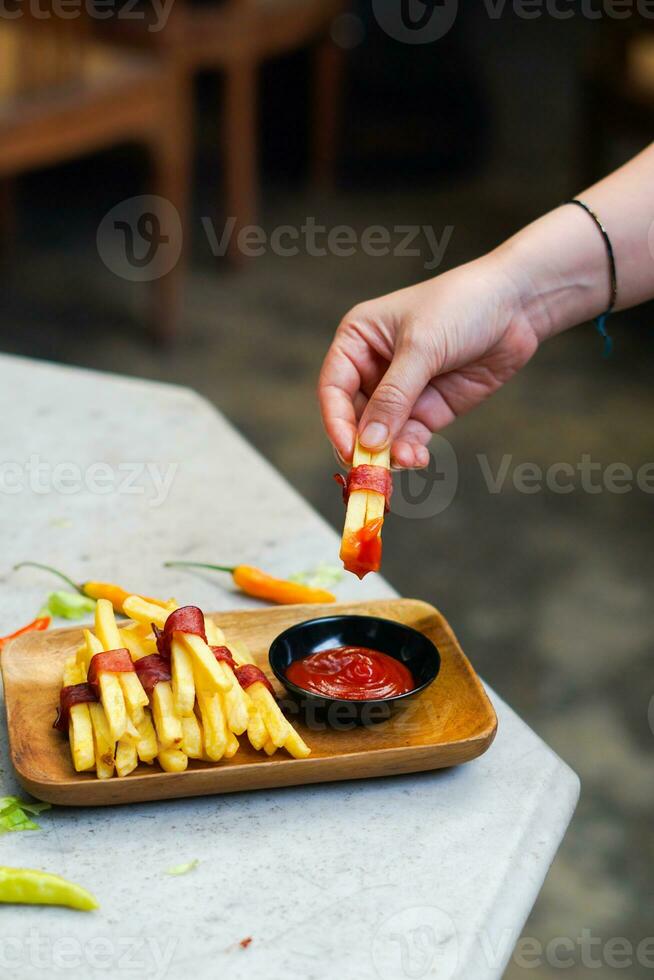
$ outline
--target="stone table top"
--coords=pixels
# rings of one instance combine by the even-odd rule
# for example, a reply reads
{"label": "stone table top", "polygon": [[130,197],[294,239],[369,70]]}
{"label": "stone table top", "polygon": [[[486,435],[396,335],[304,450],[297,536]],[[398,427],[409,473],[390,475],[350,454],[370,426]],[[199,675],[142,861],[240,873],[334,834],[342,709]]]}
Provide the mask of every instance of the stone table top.
{"label": "stone table top", "polygon": [[[363,980],[435,977],[439,980],[490,980],[501,976],[573,813],[579,789],[577,776],[490,690],[499,720],[498,736],[487,754],[464,767],[431,773],[119,807],[91,809],[55,808],[40,817],[41,831],[2,836],[2,864],[49,869],[87,886],[99,898],[100,910],[89,915],[48,907],[7,907],[2,913],[0,965],[21,978],[181,978],[233,980]],[[216,609],[257,605],[217,580],[161,567],[171,557],[253,563],[282,575],[337,560],[337,535],[207,401],[186,389],[3,356],[0,360],[0,403],[4,420],[0,469],[3,557],[0,623],[3,633],[33,617],[53,583],[37,570],[10,571],[14,563],[29,558],[57,564],[81,581],[92,577]],[[360,583],[348,575],[334,589],[344,601],[396,594],[378,575]],[[6,725],[2,720],[1,793],[19,792],[8,758]],[[169,876],[167,868],[198,858],[197,868],[182,876]]]}

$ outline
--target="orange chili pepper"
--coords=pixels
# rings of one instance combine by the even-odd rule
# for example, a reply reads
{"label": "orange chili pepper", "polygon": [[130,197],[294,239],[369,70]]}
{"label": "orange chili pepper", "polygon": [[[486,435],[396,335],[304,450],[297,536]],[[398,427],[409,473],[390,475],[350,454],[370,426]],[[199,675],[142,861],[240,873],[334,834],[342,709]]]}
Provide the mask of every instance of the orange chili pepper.
{"label": "orange chili pepper", "polygon": [[[27,566],[38,568],[52,573],[68,584],[73,590],[94,600],[103,598],[109,600],[117,613],[123,614],[123,602],[134,592],[129,592],[115,584],[92,581],[79,584],[74,582],[67,576],[54,567],[37,562],[25,561],[14,566],[14,570]],[[147,601],[159,605],[164,605],[161,601],[150,597],[140,596]]]}
{"label": "orange chili pepper", "polygon": [[6,636],[0,638],[0,650],[8,642],[24,634],[36,631],[43,631],[47,630],[51,621],[51,616],[40,615],[27,625]]}
{"label": "orange chili pepper", "polygon": [[164,563],[165,567],[193,567],[225,572],[231,574],[235,583],[240,590],[251,596],[278,604],[310,604],[335,602],[335,596],[328,591],[311,587],[303,584],[275,578],[256,568],[247,565],[225,566],[196,562],[175,561]]}

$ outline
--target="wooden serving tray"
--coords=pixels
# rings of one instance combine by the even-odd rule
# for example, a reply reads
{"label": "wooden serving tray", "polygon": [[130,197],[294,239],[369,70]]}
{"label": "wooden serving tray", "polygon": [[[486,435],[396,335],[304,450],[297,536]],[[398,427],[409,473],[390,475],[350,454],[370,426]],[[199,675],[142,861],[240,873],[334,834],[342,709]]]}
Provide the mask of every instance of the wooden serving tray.
{"label": "wooden serving tray", "polygon": [[438,647],[443,661],[436,681],[419,696],[407,702],[390,720],[367,728],[357,726],[348,731],[312,730],[292,719],[313,752],[306,760],[291,759],[283,749],[271,758],[253,750],[244,736],[233,760],[212,764],[192,761],[185,773],[171,774],[142,764],[128,777],[100,780],[93,774],[77,774],[72,767],[67,740],[52,728],[65,659],[75,652],[82,641],[81,628],[29,634],[14,640],[2,653],[2,670],[11,758],[23,788],[39,799],[62,805],[108,805],[423,771],[447,767],[472,760],[489,749],[497,729],[497,717],[481,683],[461,649],[448,623],[435,608],[418,600],[400,599],[328,606],[289,606],[212,614],[229,639],[239,637],[248,644],[260,666],[269,674],[267,651],[274,637],[291,625],[324,614],[347,613],[370,614],[400,621],[425,633]]}

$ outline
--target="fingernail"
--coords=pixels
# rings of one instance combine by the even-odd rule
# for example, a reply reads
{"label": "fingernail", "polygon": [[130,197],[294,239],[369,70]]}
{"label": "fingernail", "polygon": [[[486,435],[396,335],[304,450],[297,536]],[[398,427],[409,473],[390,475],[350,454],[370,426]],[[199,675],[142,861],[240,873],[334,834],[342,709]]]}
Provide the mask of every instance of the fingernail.
{"label": "fingernail", "polygon": [[418,462],[421,467],[425,467],[429,465],[429,450],[423,447],[417,450],[417,456]]}
{"label": "fingernail", "polygon": [[333,450],[334,451],[334,455],[337,461],[343,468],[347,468],[350,465],[345,459],[338,449],[335,446]]}
{"label": "fingernail", "polygon": [[370,449],[377,448],[381,448],[386,445],[389,437],[389,429],[385,424],[374,422],[367,425],[360,437],[361,444]]}

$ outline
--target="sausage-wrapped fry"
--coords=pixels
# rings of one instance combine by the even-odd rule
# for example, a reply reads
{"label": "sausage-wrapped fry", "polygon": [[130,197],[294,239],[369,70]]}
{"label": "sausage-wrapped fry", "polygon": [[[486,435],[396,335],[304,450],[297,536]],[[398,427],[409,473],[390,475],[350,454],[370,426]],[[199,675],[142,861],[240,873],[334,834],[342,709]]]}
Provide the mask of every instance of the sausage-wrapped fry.
{"label": "sausage-wrapped fry", "polygon": [[[137,728],[143,718],[143,709],[148,705],[148,698],[135,671],[118,673],[118,678],[124,698],[126,709],[133,724]],[[97,599],[95,617],[96,635],[102,644],[103,650],[108,651],[116,650],[122,647],[121,637],[116,623],[113,606],[107,599]]]}
{"label": "sausage-wrapped fry", "polygon": [[390,451],[372,452],[362,448],[357,440],[354,451],[352,466],[347,481],[339,477],[344,486],[344,495],[347,507],[340,553],[345,568],[362,578],[370,571],[379,571],[382,549],[381,535],[385,511],[388,505],[392,488],[390,473]]}
{"label": "sausage-wrapped fry", "polygon": [[[93,738],[93,731],[88,703],[78,703],[70,707],[69,714],[68,732],[71,752],[74,768],[79,772],[86,771],[95,767],[95,756]],[[64,687],[71,687],[85,682],[85,674],[82,667],[76,662],[75,658],[70,658],[65,664],[63,681]]]}

